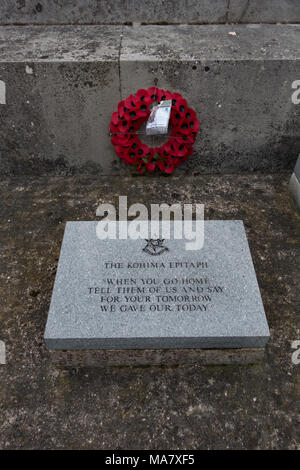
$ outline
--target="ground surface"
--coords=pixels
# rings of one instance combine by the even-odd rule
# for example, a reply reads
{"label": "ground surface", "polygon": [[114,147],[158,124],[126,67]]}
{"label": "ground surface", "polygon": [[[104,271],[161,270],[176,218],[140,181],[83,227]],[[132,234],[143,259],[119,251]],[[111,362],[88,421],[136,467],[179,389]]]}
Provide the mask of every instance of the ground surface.
{"label": "ground surface", "polygon": [[[0,447],[9,449],[80,448],[133,449],[237,449],[267,449],[300,448],[300,365],[293,364],[291,342],[300,339],[299,310],[299,242],[300,215],[287,191],[289,175],[253,175],[231,175],[178,178],[134,178],[120,179],[93,177],[56,177],[41,179],[17,179],[1,181],[1,286],[0,339],[5,341],[7,349],[7,365],[0,365]],[[101,202],[118,203],[118,195],[128,195],[128,202],[169,203],[179,201],[205,203],[207,219],[244,219],[272,337],[263,364],[255,366],[120,367],[105,369],[58,369],[51,365],[43,341],[43,336],[65,222],[69,220],[94,220],[97,205]]]}

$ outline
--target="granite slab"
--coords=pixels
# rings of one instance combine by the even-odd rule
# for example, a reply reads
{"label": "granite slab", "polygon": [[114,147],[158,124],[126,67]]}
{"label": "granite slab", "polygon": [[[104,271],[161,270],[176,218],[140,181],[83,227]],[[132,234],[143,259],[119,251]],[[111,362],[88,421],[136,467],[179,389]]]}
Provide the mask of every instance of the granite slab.
{"label": "granite slab", "polygon": [[232,348],[264,348],[269,338],[269,330],[243,223],[239,220],[229,221],[204,221],[204,245],[200,251],[189,251],[185,249],[186,240],[167,239],[157,246],[143,239],[101,240],[96,236],[97,221],[83,222],[67,222],[63,240],[45,333],[45,345],[51,350],[113,349]]}

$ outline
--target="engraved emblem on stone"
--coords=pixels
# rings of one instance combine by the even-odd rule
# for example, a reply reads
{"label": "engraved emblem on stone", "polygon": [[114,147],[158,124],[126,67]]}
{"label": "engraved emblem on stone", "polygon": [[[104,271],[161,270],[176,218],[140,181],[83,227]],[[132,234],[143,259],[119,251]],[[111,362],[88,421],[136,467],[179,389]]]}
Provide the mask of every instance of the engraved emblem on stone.
{"label": "engraved emblem on stone", "polygon": [[155,240],[151,239],[147,240],[146,238],[147,245],[143,248],[143,251],[153,256],[157,256],[160,255],[169,250],[167,247],[163,246],[163,244],[165,240],[163,239],[157,239]]}

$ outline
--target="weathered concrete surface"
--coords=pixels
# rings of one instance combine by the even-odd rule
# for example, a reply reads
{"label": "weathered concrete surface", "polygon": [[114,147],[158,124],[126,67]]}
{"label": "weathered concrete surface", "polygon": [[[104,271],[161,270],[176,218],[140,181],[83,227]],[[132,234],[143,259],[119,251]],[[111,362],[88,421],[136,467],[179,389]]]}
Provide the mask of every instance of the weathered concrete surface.
{"label": "weathered concrete surface", "polygon": [[215,349],[197,349],[151,349],[129,350],[107,350],[102,349],[94,350],[50,350],[49,352],[52,363],[59,366],[76,367],[94,366],[98,367],[117,366],[132,366],[157,365],[161,366],[184,365],[189,365],[193,364],[200,365],[255,364],[262,362],[265,356],[265,352],[264,348]]}
{"label": "weathered concrete surface", "polygon": [[76,166],[92,172],[96,165],[99,172],[110,173],[115,158],[108,134],[112,111],[120,100],[118,59],[120,43],[121,27],[98,26],[90,28],[80,26],[67,28],[62,27],[46,29],[42,27],[16,29],[12,28],[0,28],[0,79],[6,83],[6,105],[0,105],[1,129],[0,134],[0,170],[4,173],[29,173],[38,174],[46,171],[68,171],[69,166]]}
{"label": "weathered concrete surface", "polygon": [[117,159],[109,137],[109,122],[119,100],[142,87],[155,85],[182,93],[197,111],[201,124],[194,155],[180,168],[184,171],[222,172],[256,170],[273,171],[292,169],[300,147],[300,106],[292,103],[292,83],[300,77],[300,25],[206,26],[150,26],[132,27],[112,26],[0,27],[0,78],[6,85],[6,104],[0,104],[0,172],[10,174],[87,173],[118,174],[129,170]]}
{"label": "weathered concrete surface", "polygon": [[136,22],[145,23],[199,23],[254,22],[259,23],[264,22],[268,23],[285,22],[300,22],[300,6],[298,0],[183,0],[179,2],[175,0],[164,0],[160,1],[146,0],[88,0],[69,0],[61,2],[54,0],[2,0],[0,7],[0,24],[120,24]]}
{"label": "weathered concrete surface", "polygon": [[[122,24],[135,22],[142,23],[178,23],[185,22],[208,23],[222,23],[226,22],[228,0],[184,0],[180,2],[172,0],[155,1],[127,0],[81,0],[71,0],[60,2],[53,0],[29,0],[25,2],[13,0],[5,0],[1,2],[0,11],[1,23],[32,24],[84,24]],[[21,7],[20,3],[25,3]]]}
{"label": "weathered concrete surface", "polygon": [[[0,365],[0,447],[8,449],[26,448],[185,449],[233,448],[300,449],[299,411],[300,395],[300,365],[293,364],[291,342],[300,339],[299,309],[299,239],[300,215],[288,192],[289,173],[276,175],[221,175],[196,177],[128,178],[81,177],[32,179],[27,177],[1,181],[1,303],[0,322],[0,339],[5,341],[7,349],[7,365]],[[244,219],[260,288],[271,331],[271,338],[264,363],[258,366],[205,366],[126,368],[67,370],[53,368],[43,341],[44,330],[65,222],[69,220],[94,220],[97,205],[101,202],[118,203],[118,195],[127,195],[129,205],[135,202],[153,203],[192,202],[205,203],[207,219]]]}
{"label": "weathered concrete surface", "polygon": [[228,21],[235,23],[300,23],[300,4],[298,0],[230,0],[229,4]]}

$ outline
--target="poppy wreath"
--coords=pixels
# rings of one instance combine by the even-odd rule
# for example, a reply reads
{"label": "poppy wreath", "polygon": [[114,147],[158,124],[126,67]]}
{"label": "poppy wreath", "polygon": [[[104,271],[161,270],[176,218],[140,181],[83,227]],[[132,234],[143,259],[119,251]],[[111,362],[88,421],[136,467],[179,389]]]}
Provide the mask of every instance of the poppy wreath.
{"label": "poppy wreath", "polygon": [[[174,93],[153,87],[152,87],[146,90],[140,88],[135,95],[129,96],[118,104],[118,110],[113,113],[110,125],[111,141],[115,148],[117,156],[132,168],[135,169],[142,174],[146,172],[152,172],[157,169],[167,174],[171,173],[193,153],[193,147],[199,127],[199,123],[195,111],[189,107],[187,101],[178,93]],[[164,100],[172,100],[172,104],[170,118],[171,133],[168,141],[160,147],[149,148],[148,146],[142,143],[137,134],[137,132],[142,124],[147,121],[153,106]]]}

